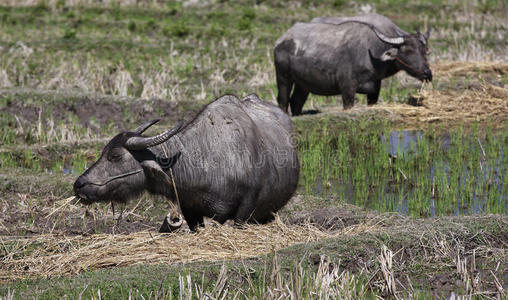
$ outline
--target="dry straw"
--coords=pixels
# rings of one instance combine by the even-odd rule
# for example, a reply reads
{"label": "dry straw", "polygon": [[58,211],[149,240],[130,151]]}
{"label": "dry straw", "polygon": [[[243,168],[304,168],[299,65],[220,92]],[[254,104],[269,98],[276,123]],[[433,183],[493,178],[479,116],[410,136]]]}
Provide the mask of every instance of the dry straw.
{"label": "dry straw", "polygon": [[375,230],[378,226],[365,224],[349,227],[344,230],[331,233],[324,232],[309,224],[301,225],[286,225],[279,218],[267,225],[247,225],[241,228],[225,225],[213,224],[194,233],[182,233],[161,234],[150,232],[140,232],[124,235],[97,234],[86,236],[41,235],[26,237],[0,237],[0,241],[7,254],[0,258],[0,283],[23,278],[39,276],[45,277],[77,274],[85,270],[116,267],[124,267],[139,264],[162,264],[208,260],[240,259],[257,256],[287,247],[294,244],[314,241],[338,235],[344,235]]}
{"label": "dry straw", "polygon": [[[423,105],[419,107],[415,107],[402,104],[395,104],[387,105],[389,109],[395,112],[408,122],[454,124],[475,121],[486,121],[499,124],[506,124],[502,121],[508,120],[508,89],[485,82],[478,84],[469,86],[462,89],[442,90],[433,90],[430,85],[422,87],[419,97],[423,98]],[[479,74],[508,75],[508,63],[470,62],[465,63],[461,62],[451,62],[449,63],[441,63],[432,67],[437,76],[442,80],[464,76],[478,76]]]}
{"label": "dry straw", "polygon": [[418,101],[418,107],[404,103],[386,103],[368,107],[359,104],[349,111],[344,111],[340,108],[334,108],[330,109],[331,114],[343,115],[347,118],[366,117],[372,116],[377,117],[381,116],[395,124],[402,124],[409,127],[421,127],[427,124],[439,124],[447,126],[466,124],[476,121],[481,122],[488,122],[493,126],[504,126],[508,121],[508,89],[504,86],[497,86],[483,80],[483,76],[489,76],[494,78],[508,75],[508,63],[472,62],[452,62],[448,63],[440,63],[431,67],[437,78],[446,86],[453,85],[448,80],[459,77],[471,77],[480,78],[469,85],[465,85],[461,88],[456,86],[452,90],[447,87],[443,89],[434,89],[431,84],[424,84],[415,97]]}
{"label": "dry straw", "polygon": [[396,119],[403,123],[413,124],[438,123],[448,125],[473,122],[492,122],[492,125],[499,125],[503,126],[508,119],[508,89],[501,88],[490,84],[485,83],[478,86],[476,90],[454,91],[440,91],[429,89],[423,90],[420,96],[422,100],[422,106],[413,106],[405,104],[389,104],[380,106],[379,109],[387,109],[396,115]]}
{"label": "dry straw", "polygon": [[432,66],[432,70],[440,76],[446,76],[450,77],[459,76],[474,75],[480,73],[497,73],[501,75],[508,75],[508,63],[502,62],[465,62],[454,61],[450,62],[441,62]]}

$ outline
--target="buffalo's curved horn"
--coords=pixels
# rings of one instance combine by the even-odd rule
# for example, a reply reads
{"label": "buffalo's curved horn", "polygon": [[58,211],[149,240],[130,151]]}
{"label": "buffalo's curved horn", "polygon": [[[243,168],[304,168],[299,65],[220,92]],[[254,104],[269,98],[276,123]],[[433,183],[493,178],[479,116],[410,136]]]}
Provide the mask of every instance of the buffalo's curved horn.
{"label": "buffalo's curved horn", "polygon": [[405,36],[409,34],[409,33],[403,30],[398,27],[396,27],[394,28],[397,34],[397,35],[401,36]]}
{"label": "buffalo's curved horn", "polygon": [[400,45],[404,43],[404,39],[403,37],[399,37],[393,38],[387,36],[380,32],[374,27],[372,27],[373,30],[380,40],[389,44],[396,45]]}
{"label": "buffalo's curved horn", "polygon": [[125,143],[125,147],[130,150],[140,150],[155,146],[162,143],[166,141],[178,132],[181,128],[184,122],[179,122],[174,128],[156,136],[150,137],[145,137],[137,136],[129,138]]}
{"label": "buffalo's curved horn", "polygon": [[141,134],[145,131],[150,127],[160,121],[160,119],[156,119],[149,122],[147,122],[141,125],[132,131],[135,133],[140,134]]}

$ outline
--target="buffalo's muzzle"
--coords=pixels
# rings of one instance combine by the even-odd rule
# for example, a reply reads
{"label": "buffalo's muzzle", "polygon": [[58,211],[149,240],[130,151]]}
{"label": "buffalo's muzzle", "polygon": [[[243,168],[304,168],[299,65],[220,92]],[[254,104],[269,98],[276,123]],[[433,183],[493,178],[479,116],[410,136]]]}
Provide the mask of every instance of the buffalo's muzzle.
{"label": "buffalo's muzzle", "polygon": [[428,81],[432,81],[432,73],[430,69],[428,69],[424,71],[423,76],[424,80]]}
{"label": "buffalo's muzzle", "polygon": [[85,185],[87,181],[86,180],[83,176],[79,176],[77,180],[75,182],[73,186],[75,192],[77,193],[81,187],[82,188]]}
{"label": "buffalo's muzzle", "polygon": [[75,195],[79,200],[81,203],[86,204],[90,204],[92,201],[88,195],[89,193],[86,192],[85,188],[87,185],[88,181],[85,177],[81,176],[74,182],[74,183],[73,187]]}

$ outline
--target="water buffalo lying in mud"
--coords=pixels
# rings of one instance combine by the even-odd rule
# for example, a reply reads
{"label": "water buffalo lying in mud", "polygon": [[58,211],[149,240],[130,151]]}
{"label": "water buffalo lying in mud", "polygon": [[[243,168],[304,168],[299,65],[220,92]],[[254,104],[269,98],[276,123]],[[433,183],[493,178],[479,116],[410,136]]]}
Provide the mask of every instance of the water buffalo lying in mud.
{"label": "water buffalo lying in mud", "polygon": [[274,51],[274,59],[278,92],[277,101],[282,110],[287,113],[290,104],[292,115],[302,114],[302,109],[309,93],[328,96],[342,94],[344,109],[350,109],[354,104],[355,93],[367,94],[368,105],[377,103],[382,79],[393,75],[402,69],[412,76],[421,80],[433,80],[426,57],[428,51],[427,42],[429,31],[425,35],[420,33],[408,34],[386,17],[376,14],[369,14],[364,16],[337,18],[314,18],[311,23],[297,23],[277,40]]}
{"label": "water buffalo lying in mud", "polygon": [[[292,127],[288,116],[277,107],[263,102],[254,94],[240,100],[236,96],[226,95],[209,104],[191,121],[184,126],[180,125],[157,136],[143,138],[142,133],[157,121],[148,122],[131,132],[123,132],[114,137],[105,147],[100,158],[75,181],[74,186],[75,194],[84,204],[103,201],[125,202],[145,191],[166,196],[178,205],[191,230],[196,230],[198,225],[203,226],[203,217],[210,217],[221,223],[232,218],[236,224],[248,222],[266,223],[273,219],[273,214],[287,203],[297,186],[299,166],[295,149],[291,139]],[[181,225],[181,220],[174,216],[166,217],[162,232]]]}

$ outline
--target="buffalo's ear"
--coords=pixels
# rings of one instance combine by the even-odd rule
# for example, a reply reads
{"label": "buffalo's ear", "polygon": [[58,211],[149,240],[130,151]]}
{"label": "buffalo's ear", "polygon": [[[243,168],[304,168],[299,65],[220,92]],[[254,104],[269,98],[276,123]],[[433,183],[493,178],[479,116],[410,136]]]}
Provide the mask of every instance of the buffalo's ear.
{"label": "buffalo's ear", "polygon": [[146,160],[142,162],[141,161],[141,165],[147,178],[147,184],[150,190],[161,193],[165,194],[171,186],[171,182],[169,177],[162,169],[158,163],[153,160]]}
{"label": "buffalo's ear", "polygon": [[398,51],[398,49],[396,48],[390,48],[390,49],[386,51],[382,54],[380,58],[382,61],[386,61],[393,60],[396,58]]}

